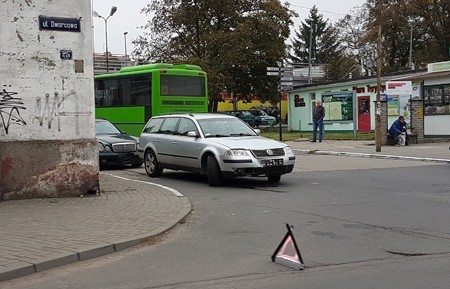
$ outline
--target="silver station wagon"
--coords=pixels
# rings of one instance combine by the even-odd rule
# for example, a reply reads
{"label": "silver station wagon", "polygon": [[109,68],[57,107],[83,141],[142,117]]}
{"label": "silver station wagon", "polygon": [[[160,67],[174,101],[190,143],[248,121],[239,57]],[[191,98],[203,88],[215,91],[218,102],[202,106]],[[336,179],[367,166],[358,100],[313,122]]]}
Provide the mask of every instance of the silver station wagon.
{"label": "silver station wagon", "polygon": [[262,137],[246,123],[235,117],[223,114],[207,113],[194,113],[192,114],[173,114],[153,117],[147,123],[140,136],[138,154],[144,161],[146,173],[151,177],[157,177],[161,175],[164,169],[169,169],[196,172],[207,176],[209,186],[221,186],[223,178],[238,176],[267,176],[269,182],[279,182],[283,174],[292,172],[295,161],[295,157],[290,147],[284,143]]}

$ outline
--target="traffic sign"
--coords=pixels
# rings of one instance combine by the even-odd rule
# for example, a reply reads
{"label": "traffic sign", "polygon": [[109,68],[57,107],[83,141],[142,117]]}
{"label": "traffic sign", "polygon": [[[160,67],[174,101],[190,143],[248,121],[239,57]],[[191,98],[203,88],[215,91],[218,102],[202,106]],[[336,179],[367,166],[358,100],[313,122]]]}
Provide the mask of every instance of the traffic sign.
{"label": "traffic sign", "polygon": [[267,71],[267,75],[270,76],[278,76],[279,74],[279,72],[273,71]]}
{"label": "traffic sign", "polygon": [[292,81],[295,79],[291,76],[283,76],[282,78],[281,76],[281,81]]}
{"label": "traffic sign", "polygon": [[286,76],[293,77],[293,72],[292,70],[288,70],[283,72],[282,71],[281,76]]}
{"label": "traffic sign", "polygon": [[281,81],[281,85],[284,86],[293,86],[294,82],[293,84],[293,81]]}
{"label": "traffic sign", "polygon": [[278,67],[267,67],[267,69],[266,67],[267,71],[278,71],[281,69]]}

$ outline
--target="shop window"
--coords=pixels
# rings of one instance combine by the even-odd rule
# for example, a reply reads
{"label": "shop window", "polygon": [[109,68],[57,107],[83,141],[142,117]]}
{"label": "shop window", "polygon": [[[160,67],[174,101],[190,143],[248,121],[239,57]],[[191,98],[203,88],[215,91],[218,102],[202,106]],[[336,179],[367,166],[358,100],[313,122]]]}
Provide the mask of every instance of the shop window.
{"label": "shop window", "polygon": [[429,115],[450,114],[450,84],[441,85],[429,86],[424,87],[424,99],[425,115]]}

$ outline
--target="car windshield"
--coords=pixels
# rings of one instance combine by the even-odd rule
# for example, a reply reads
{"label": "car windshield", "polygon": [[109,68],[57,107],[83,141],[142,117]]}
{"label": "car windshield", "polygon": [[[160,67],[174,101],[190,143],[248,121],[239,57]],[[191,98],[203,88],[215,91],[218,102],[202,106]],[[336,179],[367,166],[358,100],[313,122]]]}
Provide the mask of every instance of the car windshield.
{"label": "car windshield", "polygon": [[253,130],[244,123],[238,119],[234,118],[212,118],[210,119],[202,119],[198,121],[202,131],[205,137],[219,137],[242,136],[253,136],[257,135]]}
{"label": "car windshield", "polygon": [[96,134],[121,134],[122,132],[116,127],[111,123],[106,121],[97,121],[95,124]]}

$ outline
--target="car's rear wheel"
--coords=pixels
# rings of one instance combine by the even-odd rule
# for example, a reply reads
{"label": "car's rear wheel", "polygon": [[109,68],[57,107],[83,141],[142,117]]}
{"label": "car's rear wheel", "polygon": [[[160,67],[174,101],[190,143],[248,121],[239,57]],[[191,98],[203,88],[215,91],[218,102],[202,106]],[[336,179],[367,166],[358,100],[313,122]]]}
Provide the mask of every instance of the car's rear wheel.
{"label": "car's rear wheel", "polygon": [[267,176],[269,182],[274,183],[276,183],[280,182],[281,178],[281,175],[279,174],[272,174]]}
{"label": "car's rear wheel", "polygon": [[161,175],[163,171],[159,164],[155,154],[152,150],[148,150],[145,154],[144,159],[145,169],[148,176],[153,177],[157,177]]}
{"label": "car's rear wheel", "polygon": [[210,155],[207,159],[207,170],[208,184],[211,186],[220,186],[222,181],[220,168],[214,156]]}

